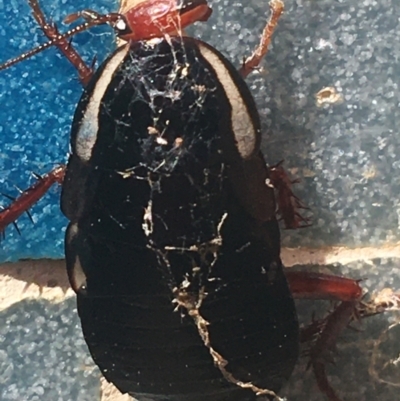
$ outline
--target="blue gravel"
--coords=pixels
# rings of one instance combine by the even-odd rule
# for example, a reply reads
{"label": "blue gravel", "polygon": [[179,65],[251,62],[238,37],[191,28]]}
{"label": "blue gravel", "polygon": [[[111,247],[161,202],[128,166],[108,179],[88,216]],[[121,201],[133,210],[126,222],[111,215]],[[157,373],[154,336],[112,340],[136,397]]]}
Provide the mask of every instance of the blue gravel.
{"label": "blue gravel", "polygon": [[[13,196],[19,195],[16,187],[24,189],[35,181],[31,173],[45,174],[57,164],[66,162],[69,149],[69,139],[70,127],[75,107],[82,91],[74,69],[55,48],[46,51],[5,71],[0,71],[0,135],[1,139],[0,156],[0,192]],[[0,260],[4,261],[28,258],[60,258],[63,253],[63,243],[66,220],[61,213],[59,207],[60,187],[54,186],[44,198],[30,210],[34,221],[34,226],[26,215],[17,220],[22,236],[11,226],[6,231],[6,239],[0,244]],[[4,61],[46,41],[32,16],[26,0],[0,1],[0,60]],[[63,18],[72,12],[86,8],[95,8],[101,12],[116,11],[116,2],[109,0],[87,1],[61,0],[41,0],[41,5],[46,15],[58,24],[60,31],[69,29],[62,22]],[[112,28],[97,28],[74,37],[73,44],[90,64],[94,57],[100,61],[114,49]],[[9,202],[6,197],[0,196],[0,205],[6,206]]]}

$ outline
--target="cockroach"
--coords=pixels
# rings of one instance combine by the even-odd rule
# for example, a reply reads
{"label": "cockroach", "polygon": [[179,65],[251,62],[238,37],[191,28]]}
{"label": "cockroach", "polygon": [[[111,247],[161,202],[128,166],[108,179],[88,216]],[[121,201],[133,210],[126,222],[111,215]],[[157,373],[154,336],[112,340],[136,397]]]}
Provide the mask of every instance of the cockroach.
{"label": "cockroach", "polygon": [[[314,367],[320,368],[319,349],[330,348],[339,331],[351,320],[348,305],[356,309],[362,294],[358,281],[317,274],[291,273],[285,275],[280,257],[280,235],[275,202],[273,170],[280,171],[280,166],[269,169],[260,150],[261,132],[259,116],[253,99],[243,79],[256,67],[266,52],[272,33],[283,10],[283,2],[276,0],[271,1],[272,13],[257,48],[238,70],[216,49],[198,39],[181,35],[182,28],[196,20],[205,21],[212,12],[205,0],[151,0],[135,6],[124,13],[99,14],[89,9],[67,16],[67,23],[82,17],[86,22],[61,35],[56,26],[47,23],[36,0],[29,0],[36,19],[50,41],[0,66],[5,69],[51,46],[57,46],[78,71],[84,90],[75,112],[71,132],[71,153],[66,167],[59,167],[57,172],[43,177],[0,214],[1,230],[34,204],[52,182],[62,182],[61,210],[69,220],[65,242],[65,250],[68,278],[75,293],[84,336],[92,356],[105,377],[121,391],[142,400],[189,401],[245,401],[279,398],[277,394],[291,373],[299,355],[299,327],[293,297],[320,297],[343,301],[343,314],[335,313],[325,327],[317,326],[320,339],[310,357]],[[90,27],[106,23],[112,26],[120,38],[127,40],[95,72],[85,65],[68,39]],[[303,220],[296,214],[299,200],[290,191],[293,212],[289,224],[298,228]],[[315,372],[322,391],[331,396],[322,376]]]}

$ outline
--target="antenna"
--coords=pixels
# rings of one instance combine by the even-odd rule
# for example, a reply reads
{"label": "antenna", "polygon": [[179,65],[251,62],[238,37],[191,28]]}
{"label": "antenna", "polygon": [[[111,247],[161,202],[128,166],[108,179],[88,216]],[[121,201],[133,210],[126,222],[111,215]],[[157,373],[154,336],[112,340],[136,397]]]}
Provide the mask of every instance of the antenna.
{"label": "antenna", "polygon": [[120,19],[120,14],[116,13],[100,14],[88,10],[66,17],[66,22],[72,22],[81,16],[87,21],[77,26],[47,42],[36,47],[24,53],[1,64],[0,65],[0,71],[8,68],[37,54],[70,38],[81,32],[85,31],[94,26],[107,24],[112,25]]}

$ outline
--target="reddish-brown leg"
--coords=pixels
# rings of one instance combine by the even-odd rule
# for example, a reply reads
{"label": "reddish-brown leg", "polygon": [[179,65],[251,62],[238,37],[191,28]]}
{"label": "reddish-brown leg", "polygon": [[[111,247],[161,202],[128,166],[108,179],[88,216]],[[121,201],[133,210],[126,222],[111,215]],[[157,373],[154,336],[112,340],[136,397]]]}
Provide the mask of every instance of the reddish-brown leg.
{"label": "reddish-brown leg", "polygon": [[282,166],[283,160],[277,164],[269,168],[270,183],[276,189],[276,198],[278,206],[277,214],[280,216],[280,220],[283,220],[286,229],[295,229],[304,227],[308,227],[310,224],[310,220],[302,216],[299,211],[301,209],[308,209],[293,192],[292,189],[292,185],[298,183],[300,180],[291,180],[289,176]]}
{"label": "reddish-brown leg", "polygon": [[359,281],[331,275],[317,273],[299,272],[289,272],[285,273],[294,298],[323,299],[341,301],[334,311],[322,320],[314,321],[301,332],[301,341],[306,342],[312,341],[312,345],[309,351],[309,364],[312,368],[320,391],[326,395],[330,401],[341,401],[330,384],[327,378],[325,368],[326,361],[330,359],[330,354],[334,349],[339,336],[351,321],[358,318],[358,307],[361,303],[362,291]]}
{"label": "reddish-brown leg", "polygon": [[330,357],[330,352],[334,350],[338,338],[342,332],[353,320],[357,318],[357,308],[358,300],[341,302],[328,317],[321,322],[321,328],[316,340],[311,348],[309,352],[309,364],[312,368],[320,391],[326,395],[330,401],[341,401],[333,388],[328,381],[325,369],[326,362]]}
{"label": "reddish-brown leg", "polygon": [[362,294],[362,289],[359,284],[359,281],[343,277],[313,272],[286,271],[285,274],[287,278],[292,294],[294,298],[299,298],[329,300],[345,302],[352,302],[361,298]]}
{"label": "reddish-brown leg", "polygon": [[329,315],[320,320],[313,320],[311,324],[301,330],[301,342],[311,344],[308,354],[310,359],[308,367],[312,367],[320,391],[326,395],[330,401],[341,401],[328,381],[325,368],[326,362],[332,360],[332,352],[341,333],[348,327],[351,322],[388,311],[395,310],[400,310],[400,295],[387,287],[378,293],[371,296],[369,302],[362,300],[362,290],[359,281],[325,274],[305,272],[294,272],[288,271],[286,275],[294,297],[299,298],[335,300],[340,302]]}
{"label": "reddish-brown leg", "polygon": [[240,74],[245,78],[255,69],[258,67],[262,59],[266,54],[274,31],[277,25],[279,19],[284,9],[284,5],[283,1],[279,0],[271,0],[269,4],[271,9],[271,15],[263,31],[259,44],[250,57],[247,58],[239,70]]}
{"label": "reddish-brown leg", "polygon": [[[56,45],[58,48],[70,62],[78,71],[79,78],[83,86],[86,86],[92,76],[94,72],[92,67],[87,66],[79,54],[72,46],[68,39],[64,39],[59,41]],[[57,28],[55,24],[47,22],[43,13],[39,5],[38,0],[28,0],[33,12],[33,16],[42,30],[49,40],[53,40],[60,36],[60,33]]]}
{"label": "reddish-brown leg", "polygon": [[39,177],[37,181],[30,187],[21,193],[21,195],[14,199],[11,204],[0,212],[0,233],[3,233],[6,227],[10,224],[15,224],[15,222],[21,215],[29,210],[39,199],[45,195],[45,194],[53,184],[57,183],[61,184],[63,180],[65,172],[65,166],[58,166],[46,175]]}

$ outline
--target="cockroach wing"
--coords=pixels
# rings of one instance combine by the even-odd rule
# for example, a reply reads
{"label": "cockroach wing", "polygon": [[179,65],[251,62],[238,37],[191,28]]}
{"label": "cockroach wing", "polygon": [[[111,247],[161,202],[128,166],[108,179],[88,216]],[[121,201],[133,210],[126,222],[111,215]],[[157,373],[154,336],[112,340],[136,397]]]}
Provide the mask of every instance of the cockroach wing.
{"label": "cockroach wing", "polygon": [[280,240],[272,189],[265,184],[268,172],[259,149],[260,125],[254,102],[245,84],[231,64],[216,50],[197,40],[179,37],[131,43],[118,49],[99,69],[85,90],[76,110],[71,137],[72,150],[63,187],[62,209],[70,221],[66,237],[67,268],[71,284],[77,293],[78,309],[85,338],[94,360],[106,378],[121,390],[141,400],[198,401],[253,400],[257,395],[278,391],[291,372],[298,355],[298,326],[294,305],[282,269],[280,258]]}

